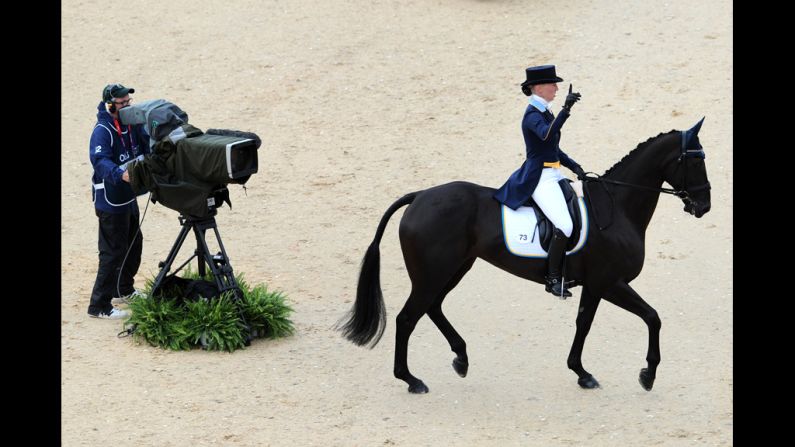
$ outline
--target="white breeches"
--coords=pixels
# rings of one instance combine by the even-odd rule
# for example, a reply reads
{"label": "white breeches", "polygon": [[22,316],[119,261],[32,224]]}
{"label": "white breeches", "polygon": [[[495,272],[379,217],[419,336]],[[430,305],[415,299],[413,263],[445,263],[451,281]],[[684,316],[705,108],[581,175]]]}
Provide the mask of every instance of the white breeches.
{"label": "white breeches", "polygon": [[563,194],[557,181],[565,178],[558,168],[553,168],[545,167],[542,171],[539,181],[532,195],[532,199],[537,203],[543,212],[556,228],[560,229],[569,238],[573,231],[573,224],[567,208]]}

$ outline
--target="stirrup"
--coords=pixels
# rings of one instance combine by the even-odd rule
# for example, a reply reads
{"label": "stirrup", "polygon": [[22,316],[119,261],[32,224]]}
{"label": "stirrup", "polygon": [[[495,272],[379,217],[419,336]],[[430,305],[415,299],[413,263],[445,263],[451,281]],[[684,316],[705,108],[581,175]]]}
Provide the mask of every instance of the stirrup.
{"label": "stirrup", "polygon": [[569,292],[565,284],[561,282],[560,278],[546,278],[546,283],[545,290],[561,299],[565,299],[572,296],[571,292]]}

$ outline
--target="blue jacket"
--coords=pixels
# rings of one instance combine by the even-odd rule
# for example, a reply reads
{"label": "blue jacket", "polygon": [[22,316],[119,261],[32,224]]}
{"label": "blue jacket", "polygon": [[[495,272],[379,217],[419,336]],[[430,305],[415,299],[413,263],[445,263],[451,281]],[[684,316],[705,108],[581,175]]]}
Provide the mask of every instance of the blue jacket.
{"label": "blue jacket", "polygon": [[522,122],[522,130],[526,147],[526,159],[520,168],[513,173],[493,197],[500,202],[514,210],[523,205],[532,195],[538,183],[545,162],[558,162],[573,171],[580,166],[562,151],[559,146],[561,134],[560,129],[569,116],[569,112],[564,108],[555,118],[549,111],[542,112],[532,104],[529,104],[525,112]]}
{"label": "blue jacket", "polygon": [[113,117],[106,109],[104,103],[100,102],[97,108],[97,122],[92,132],[89,147],[89,157],[94,171],[92,177],[92,197],[96,210],[117,214],[124,213],[138,213],[138,206],[130,185],[122,180],[122,175],[125,169],[123,165],[129,161],[139,156],[150,153],[149,138],[141,125],[129,126],[118,124],[118,130]]}

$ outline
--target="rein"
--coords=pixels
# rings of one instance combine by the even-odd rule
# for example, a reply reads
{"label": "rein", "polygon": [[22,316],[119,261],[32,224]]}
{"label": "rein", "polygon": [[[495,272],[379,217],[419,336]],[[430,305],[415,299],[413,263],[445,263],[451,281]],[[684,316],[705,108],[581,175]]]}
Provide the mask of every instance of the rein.
{"label": "rein", "polygon": [[[593,172],[588,172],[585,174],[593,174],[597,177],[586,177],[583,181],[591,182],[608,183],[622,186],[626,186],[641,189],[649,190],[662,193],[675,195],[683,199],[689,196],[688,190],[679,190],[672,188],[658,188],[612,180],[602,178]],[[694,188],[690,189],[690,191],[694,191],[702,189],[710,186],[707,184]]]}

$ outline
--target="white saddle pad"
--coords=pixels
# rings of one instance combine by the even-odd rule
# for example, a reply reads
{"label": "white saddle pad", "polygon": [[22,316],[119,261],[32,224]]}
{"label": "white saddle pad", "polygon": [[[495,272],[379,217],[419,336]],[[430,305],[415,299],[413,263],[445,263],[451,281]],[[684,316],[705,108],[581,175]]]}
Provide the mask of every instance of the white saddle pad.
{"label": "white saddle pad", "polygon": [[[540,232],[536,226],[537,220],[532,207],[521,206],[515,211],[502,204],[502,218],[504,239],[508,251],[517,256],[536,258],[547,258],[547,252],[540,246]],[[566,254],[573,254],[580,250],[586,243],[588,234],[589,222],[586,206],[582,197],[578,197],[578,201],[582,218],[580,233],[571,235],[578,238],[577,244]]]}

